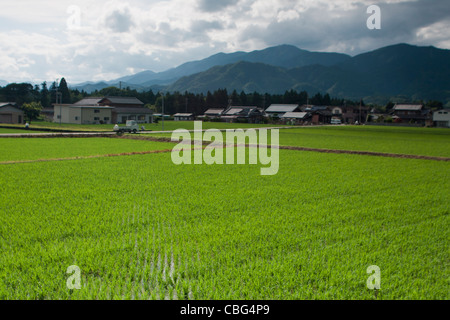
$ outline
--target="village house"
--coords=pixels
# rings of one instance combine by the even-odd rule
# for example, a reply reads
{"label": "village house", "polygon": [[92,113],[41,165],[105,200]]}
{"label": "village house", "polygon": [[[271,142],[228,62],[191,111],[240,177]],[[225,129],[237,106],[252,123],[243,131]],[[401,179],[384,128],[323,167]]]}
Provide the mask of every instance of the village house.
{"label": "village house", "polygon": [[303,105],[300,108],[302,112],[307,112],[311,119],[311,124],[317,125],[322,124],[327,124],[331,123],[332,116],[332,112],[330,110],[328,106]]}
{"label": "village house", "polygon": [[295,125],[301,125],[306,124],[309,119],[311,118],[311,114],[310,114],[306,112],[287,112],[280,117],[280,118],[284,123],[290,122],[290,124]]}
{"label": "village house", "polygon": [[259,123],[262,122],[264,113],[263,109],[258,108],[255,106],[231,106],[225,110],[221,116],[221,120],[231,123],[234,122]]}
{"label": "village house", "polygon": [[153,123],[153,112],[149,109],[144,107],[144,103],[138,99],[134,97],[105,97],[100,100],[99,103],[100,106],[109,106],[114,107],[112,114],[112,122],[120,124],[126,123],[127,120],[135,120],[139,123]]}
{"label": "village house", "polygon": [[361,124],[366,122],[369,111],[369,107],[363,106],[338,106],[334,107],[330,107],[333,118],[338,118],[344,123],[350,124],[354,124],[357,122]]}
{"label": "village house", "polygon": [[431,119],[431,115],[429,110],[425,109],[422,104],[396,104],[391,111],[392,117],[395,123],[402,123],[419,124],[424,125]]}
{"label": "village house", "polygon": [[436,127],[449,128],[450,128],[450,110],[448,109],[443,109],[441,110],[435,111],[433,114],[433,121]]}
{"label": "village house", "polygon": [[265,114],[269,117],[276,118],[282,118],[283,115],[287,113],[292,113],[300,110],[300,108],[298,104],[272,104],[265,110]]}
{"label": "village house", "polygon": [[220,118],[225,110],[226,109],[210,108],[202,115],[198,116],[199,119],[207,120],[212,119],[220,119]]}
{"label": "village house", "polygon": [[138,99],[133,97],[89,97],[81,100],[72,105],[62,104],[55,104],[53,110],[53,121],[56,122],[80,124],[119,124],[126,123],[127,120],[135,120],[139,123],[153,123],[153,112],[149,109],[144,107],[144,103]]}
{"label": "village house", "polygon": [[175,121],[190,121],[194,120],[194,114],[192,113],[178,113],[174,115],[173,114],[174,120]]}
{"label": "village house", "polygon": [[13,124],[22,124],[24,120],[24,112],[20,109],[18,107],[16,103],[12,102],[0,102],[0,123]]}
{"label": "village house", "polygon": [[64,104],[54,104],[54,115],[53,122],[57,123],[86,124],[111,124],[112,114],[113,107],[99,106],[80,105]]}

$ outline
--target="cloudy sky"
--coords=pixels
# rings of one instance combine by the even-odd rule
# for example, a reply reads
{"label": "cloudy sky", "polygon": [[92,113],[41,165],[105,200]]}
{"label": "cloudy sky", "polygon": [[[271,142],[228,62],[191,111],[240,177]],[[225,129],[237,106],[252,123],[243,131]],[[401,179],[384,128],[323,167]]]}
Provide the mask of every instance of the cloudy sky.
{"label": "cloudy sky", "polygon": [[[202,59],[219,52],[250,51],[282,44],[291,44],[303,49],[314,51],[334,51],[354,55],[399,42],[421,45],[431,45],[441,48],[450,49],[450,0],[336,0],[332,1],[314,0],[115,0],[108,1],[104,0],[0,0],[0,79],[12,82],[25,81],[38,83],[64,77],[71,84],[87,81],[109,80],[146,70],[163,71],[188,61]],[[367,28],[368,13],[367,8],[371,5],[378,5],[381,10],[381,30],[371,30]]]}

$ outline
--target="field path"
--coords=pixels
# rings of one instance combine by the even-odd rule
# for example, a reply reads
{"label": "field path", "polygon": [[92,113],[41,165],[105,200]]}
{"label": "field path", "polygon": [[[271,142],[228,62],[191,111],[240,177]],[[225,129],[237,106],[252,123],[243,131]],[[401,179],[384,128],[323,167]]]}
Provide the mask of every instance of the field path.
{"label": "field path", "polygon": [[91,159],[96,158],[117,157],[121,156],[140,155],[150,154],[163,153],[167,153],[172,151],[172,149],[167,149],[163,150],[157,150],[137,152],[122,153],[116,154],[95,155],[87,156],[70,157],[64,158],[54,158],[44,159],[24,160],[6,161],[0,162],[0,165],[14,164],[29,163],[43,162],[62,161],[72,160]]}
{"label": "field path", "polygon": [[[129,135],[119,136],[115,133],[111,132],[93,133],[83,133],[35,133],[25,134],[21,133],[13,134],[0,134],[0,138],[59,138],[64,137],[71,138],[104,137],[121,139],[144,140],[158,142],[173,142],[171,138],[163,137],[156,137],[133,135]],[[418,155],[387,153],[367,151],[312,148],[292,146],[279,146],[279,149],[287,150],[304,151],[326,153],[363,155],[396,158],[414,159],[440,161],[450,161],[450,158],[444,157]],[[6,161],[0,162],[0,164],[15,164],[22,163],[45,162],[53,161],[74,160],[95,158],[114,157],[122,156],[139,155],[157,153],[167,153],[173,151],[170,149],[163,150],[159,150],[113,154],[83,156],[63,158],[38,159],[32,160],[26,160]],[[261,129],[279,129],[274,127],[275,128],[255,128],[256,130]],[[203,141],[203,145],[210,145],[209,141]],[[259,147],[256,145],[247,145],[250,147]],[[172,131],[164,131],[163,133],[169,133]],[[221,129],[221,131],[225,131],[229,129]],[[195,132],[195,130],[187,130],[191,132]],[[151,133],[160,133],[158,132],[148,132]]]}
{"label": "field path", "polygon": [[[324,153],[347,154],[364,155],[384,157],[398,158],[417,159],[425,160],[444,161],[450,161],[450,158],[446,157],[427,156],[421,155],[400,154],[376,152],[366,151],[342,150],[336,149],[329,149],[313,148],[290,146],[279,146],[279,149],[287,150],[304,151],[317,152]],[[172,142],[171,138],[161,137],[153,137],[123,136],[117,138],[122,139],[147,140],[158,142]],[[207,141],[203,141],[203,145],[208,145],[211,143]],[[258,145],[247,145],[250,147],[258,147]]]}

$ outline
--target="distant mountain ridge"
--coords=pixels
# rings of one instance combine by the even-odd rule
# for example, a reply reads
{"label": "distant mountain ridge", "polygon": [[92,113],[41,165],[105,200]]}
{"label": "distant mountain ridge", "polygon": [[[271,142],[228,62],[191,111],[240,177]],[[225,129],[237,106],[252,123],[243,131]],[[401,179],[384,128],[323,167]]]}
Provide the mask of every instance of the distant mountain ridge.
{"label": "distant mountain ridge", "polygon": [[151,71],[144,71],[133,75],[122,77],[118,79],[110,81],[105,81],[94,84],[83,84],[75,85],[74,88],[87,91],[93,88],[103,88],[108,85],[122,82],[124,87],[135,85],[144,87],[148,87],[152,85],[168,85],[175,82],[182,77],[205,71],[216,66],[222,66],[242,61],[260,63],[287,68],[291,68],[304,66],[312,64],[319,64],[327,66],[342,62],[352,58],[346,54],[336,53],[312,52],[300,49],[291,45],[281,45],[275,47],[249,52],[221,53],[216,54],[202,60],[188,62],[176,67],[163,72],[156,73]]}
{"label": "distant mountain ridge", "polygon": [[181,78],[166,89],[170,91],[190,91],[196,93],[203,93],[220,88],[249,92],[254,91],[272,93],[280,93],[292,89],[299,91],[305,90],[312,93],[323,92],[338,97],[356,99],[364,98],[368,101],[385,101],[394,96],[403,96],[405,100],[440,100],[444,102],[450,102],[450,50],[440,49],[433,47],[421,47],[404,44],[398,44],[362,54],[328,66],[316,64],[293,68],[284,68],[248,62],[240,62],[230,65],[212,68],[204,72]]}
{"label": "distant mountain ridge", "polygon": [[404,101],[425,100],[439,100],[450,105],[450,50],[428,47],[423,47],[406,44],[398,44],[385,47],[352,57],[337,53],[309,52],[290,45],[283,45],[250,52],[219,53],[202,60],[188,62],[169,70],[157,73],[150,71],[146,71],[107,82],[95,83],[88,83],[74,87],[89,92],[111,86],[129,87],[140,91],[152,89],[184,92],[203,93],[221,88],[249,92],[256,91],[262,93],[282,93],[287,90],[307,91],[313,94],[320,92],[343,98],[356,99],[363,99],[368,102],[383,103],[394,97]]}

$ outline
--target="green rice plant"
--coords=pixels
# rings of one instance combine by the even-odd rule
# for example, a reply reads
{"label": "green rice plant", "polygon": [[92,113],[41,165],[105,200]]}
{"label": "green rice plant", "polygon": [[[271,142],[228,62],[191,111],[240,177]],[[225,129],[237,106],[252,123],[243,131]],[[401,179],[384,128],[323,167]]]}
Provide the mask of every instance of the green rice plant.
{"label": "green rice plant", "polygon": [[[280,170],[275,176],[260,176],[260,165],[173,165],[169,153],[8,165],[0,166],[0,299],[321,299],[449,299],[448,282],[449,194],[449,163],[445,162],[280,150]],[[381,268],[381,289],[376,293],[366,287],[367,269],[372,264]],[[79,291],[66,288],[67,266],[80,266],[82,287]]]}

